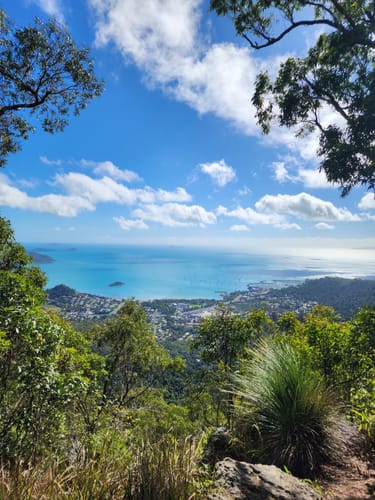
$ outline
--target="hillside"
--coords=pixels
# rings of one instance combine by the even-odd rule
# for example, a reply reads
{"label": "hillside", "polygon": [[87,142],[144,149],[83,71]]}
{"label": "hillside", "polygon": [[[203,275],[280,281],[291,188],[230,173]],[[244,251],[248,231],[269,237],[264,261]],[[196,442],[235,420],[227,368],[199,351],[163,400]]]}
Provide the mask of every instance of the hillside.
{"label": "hillside", "polygon": [[271,294],[280,298],[291,298],[305,302],[314,301],[334,308],[344,320],[353,316],[359,308],[368,305],[373,306],[375,303],[375,280],[353,279],[349,279],[326,277],[315,280],[306,280],[303,284],[272,291]]}

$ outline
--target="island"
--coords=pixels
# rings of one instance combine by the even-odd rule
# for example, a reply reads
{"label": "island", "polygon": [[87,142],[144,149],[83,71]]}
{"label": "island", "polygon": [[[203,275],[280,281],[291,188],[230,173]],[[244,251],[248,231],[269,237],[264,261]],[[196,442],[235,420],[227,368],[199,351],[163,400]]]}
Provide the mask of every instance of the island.
{"label": "island", "polygon": [[116,287],[125,285],[125,283],[121,281],[116,281],[108,285],[110,287]]}
{"label": "island", "polygon": [[33,263],[38,264],[49,264],[55,262],[55,259],[51,257],[48,255],[42,254],[34,251],[30,251],[26,253],[33,259]]}

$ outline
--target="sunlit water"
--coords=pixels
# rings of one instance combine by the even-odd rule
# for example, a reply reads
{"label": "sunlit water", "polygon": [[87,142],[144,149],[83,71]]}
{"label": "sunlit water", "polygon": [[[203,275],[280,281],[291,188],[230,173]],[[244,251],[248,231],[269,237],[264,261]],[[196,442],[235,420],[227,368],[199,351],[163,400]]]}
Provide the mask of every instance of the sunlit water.
{"label": "sunlit water", "polygon": [[[157,298],[220,298],[220,293],[246,289],[248,285],[281,286],[288,284],[295,284],[309,278],[317,278],[325,276],[354,277],[368,277],[375,278],[375,259],[362,258],[357,254],[350,258],[316,253],[310,257],[299,255],[262,255],[250,253],[191,248],[144,246],[65,245],[57,244],[49,245],[25,244],[27,250],[50,256],[54,259],[53,263],[39,265],[48,276],[48,287],[64,284],[79,291],[98,295],[118,297],[134,297],[138,299]],[[121,286],[109,286],[115,282],[124,282]]]}

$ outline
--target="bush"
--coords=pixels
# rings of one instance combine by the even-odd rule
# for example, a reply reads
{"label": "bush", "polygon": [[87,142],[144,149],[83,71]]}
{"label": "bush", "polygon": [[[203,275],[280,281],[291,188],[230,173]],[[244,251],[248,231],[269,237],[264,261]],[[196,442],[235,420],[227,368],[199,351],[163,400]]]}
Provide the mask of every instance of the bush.
{"label": "bush", "polygon": [[246,427],[252,438],[253,453],[258,460],[282,467],[287,467],[293,474],[304,477],[314,475],[321,465],[337,455],[341,447],[338,405],[332,391],[323,385],[321,378],[309,368],[295,349],[285,341],[261,341],[254,351],[252,361],[244,370],[242,374],[235,377],[235,386],[234,391],[239,400],[238,408],[239,416],[238,422],[246,422]]}

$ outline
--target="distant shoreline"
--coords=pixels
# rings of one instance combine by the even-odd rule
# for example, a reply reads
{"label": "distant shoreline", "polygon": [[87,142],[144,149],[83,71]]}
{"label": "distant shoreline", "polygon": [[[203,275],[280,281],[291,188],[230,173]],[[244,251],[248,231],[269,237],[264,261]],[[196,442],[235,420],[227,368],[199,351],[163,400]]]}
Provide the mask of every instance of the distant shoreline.
{"label": "distant shoreline", "polygon": [[33,258],[33,263],[36,264],[50,264],[55,262],[56,260],[50,256],[45,254],[40,253],[35,251],[28,251],[27,253],[29,257]]}

